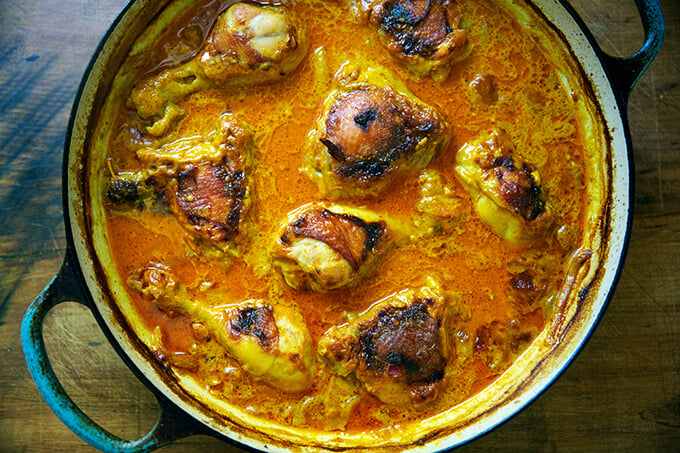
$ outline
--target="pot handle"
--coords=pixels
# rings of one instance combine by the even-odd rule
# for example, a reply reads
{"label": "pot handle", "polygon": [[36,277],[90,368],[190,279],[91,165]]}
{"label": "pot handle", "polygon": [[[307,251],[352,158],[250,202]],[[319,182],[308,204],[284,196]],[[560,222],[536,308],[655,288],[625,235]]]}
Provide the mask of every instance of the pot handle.
{"label": "pot handle", "polygon": [[613,84],[617,95],[625,106],[632,90],[638,80],[659,52],[663,43],[665,34],[665,24],[660,5],[659,0],[634,0],[640,14],[644,31],[645,41],[642,47],[633,55],[629,57],[614,57],[604,52],[597,46],[606,72]]}
{"label": "pot handle", "polygon": [[113,435],[92,420],[73,402],[57,379],[46,352],[42,328],[45,317],[50,310],[62,302],[69,301],[79,302],[91,309],[79,278],[79,273],[74,254],[69,246],[62,264],[57,274],[47,286],[30,305],[22,321],[21,330],[22,345],[29,371],[40,393],[51,409],[63,423],[82,439],[101,451],[108,452],[144,452],[153,450],[180,438],[199,433],[193,422],[182,416],[172,404],[155,393],[161,409],[159,420],[148,434],[137,440],[126,440]]}

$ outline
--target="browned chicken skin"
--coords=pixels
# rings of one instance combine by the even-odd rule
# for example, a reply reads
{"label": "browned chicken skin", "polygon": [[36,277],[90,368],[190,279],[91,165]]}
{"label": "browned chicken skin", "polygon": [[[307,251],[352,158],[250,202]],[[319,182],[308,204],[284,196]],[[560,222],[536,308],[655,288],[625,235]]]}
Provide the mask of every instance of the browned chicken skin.
{"label": "browned chicken skin", "polygon": [[505,204],[527,221],[535,220],[544,210],[544,205],[542,191],[533,174],[535,170],[526,163],[517,160],[510,154],[495,156],[487,154],[480,158],[478,162],[482,171],[487,172],[488,178],[494,178],[498,185],[498,192]]}
{"label": "browned chicken skin", "polygon": [[365,20],[377,29],[382,42],[390,52],[405,63],[415,73],[419,75],[432,74],[436,80],[443,80],[448,73],[450,64],[455,60],[464,56],[467,35],[465,30],[459,28],[460,16],[454,1],[448,0],[355,0],[355,10],[359,20]]}
{"label": "browned chicken skin", "polygon": [[337,288],[355,282],[369,270],[372,263],[390,247],[392,238],[386,223],[373,213],[336,206],[308,205],[293,212],[284,223],[273,251],[274,262],[280,269],[287,283],[294,288],[305,287],[315,290],[325,290]]}
{"label": "browned chicken skin", "polygon": [[330,95],[324,107],[324,112],[317,122],[316,128],[311,135],[308,152],[307,174],[316,181],[322,194],[337,197],[376,195],[385,190],[398,174],[426,167],[431,161],[438,150],[448,142],[447,124],[435,109],[423,103],[410,93],[397,89],[398,83],[378,71],[369,70],[360,73],[359,80],[348,84]]}
{"label": "browned chicken skin", "polygon": [[249,207],[248,194],[248,174],[252,152],[252,136],[239,121],[231,115],[226,114],[219,118],[217,129],[204,137],[194,137],[190,139],[181,139],[167,144],[157,149],[139,149],[136,156],[149,168],[135,173],[112,174],[107,196],[116,204],[147,207],[162,198],[167,201],[169,209],[186,229],[208,241],[221,247],[237,239]]}
{"label": "browned chicken skin", "polygon": [[354,270],[358,270],[368,257],[375,249],[379,240],[386,235],[386,225],[382,222],[376,222],[368,223],[355,216],[344,214],[336,214],[325,208],[319,208],[304,213],[290,225],[288,229],[280,238],[281,242],[285,244],[290,244],[291,236],[298,239],[303,238],[309,238],[326,243],[346,260]]}
{"label": "browned chicken skin", "polygon": [[301,19],[295,12],[281,6],[269,6],[239,2],[234,4],[221,14],[202,47],[194,57],[184,64],[164,70],[143,80],[134,87],[128,100],[128,104],[148,126],[144,129],[151,136],[161,136],[167,133],[175,122],[184,114],[177,103],[190,94],[209,88],[218,87],[224,88],[240,84],[264,83],[280,79],[295,69],[300,63],[306,53],[308,44]]}
{"label": "browned chicken skin", "polygon": [[501,131],[494,132],[490,138],[467,144],[458,151],[456,171],[458,178],[469,192],[478,215],[500,236],[511,242],[518,244],[528,244],[540,239],[547,230],[550,222],[550,216],[546,204],[546,197],[541,184],[540,172],[531,164],[522,160],[518,154],[508,134]]}
{"label": "browned chicken skin", "polygon": [[[207,77],[220,82],[242,81],[247,83],[258,82],[280,78],[298,65],[305,53],[307,45],[301,20],[295,12],[281,6],[271,7],[240,2],[235,4],[220,16],[205,44],[198,63]],[[247,75],[250,80],[241,77]]]}
{"label": "browned chicken skin", "polygon": [[362,354],[367,370],[383,378],[387,376],[396,378],[405,377],[407,385],[422,384],[429,384],[443,379],[445,362],[438,323],[427,311],[427,305],[433,305],[434,299],[427,299],[415,299],[410,307],[390,307],[378,313],[377,317],[363,325],[360,338]]}
{"label": "browned chicken skin", "polygon": [[168,267],[157,263],[149,263],[146,267],[139,269],[129,277],[128,282],[144,298],[153,302],[160,309],[172,315],[182,315],[203,326],[207,337],[213,337],[243,369],[257,380],[261,380],[281,390],[290,392],[304,390],[311,385],[316,361],[311,338],[303,318],[297,310],[280,304],[273,305],[260,300],[249,300],[236,304],[216,306],[191,299],[187,287],[179,283]]}
{"label": "browned chicken skin", "polygon": [[464,318],[469,317],[469,311],[452,296],[444,291],[432,281],[418,290],[406,290],[377,303],[368,310],[346,324],[333,327],[326,332],[319,341],[319,352],[341,376],[353,375],[372,393],[384,402],[397,405],[418,404],[427,402],[436,397],[440,385],[444,379],[450,358],[450,323],[454,314]]}
{"label": "browned chicken skin", "polygon": [[265,350],[270,350],[277,341],[279,333],[276,325],[271,306],[266,305],[257,307],[245,307],[236,313],[234,317],[230,319],[228,329],[234,336],[243,335],[249,335],[257,339],[260,346]]}
{"label": "browned chicken skin", "polygon": [[418,144],[425,138],[439,131],[441,124],[436,118],[421,110],[412,108],[392,90],[373,86],[366,86],[352,91],[338,97],[328,113],[325,132],[320,139],[336,162],[335,173],[344,178],[354,179],[359,184],[366,184],[381,177],[394,170],[393,166],[400,160],[407,160],[416,150]]}
{"label": "browned chicken skin", "polygon": [[218,243],[231,240],[238,234],[246,191],[246,184],[244,175],[242,170],[230,172],[226,165],[202,163],[177,173],[176,184],[171,184],[170,193],[171,205],[193,228],[200,235],[210,240]]}

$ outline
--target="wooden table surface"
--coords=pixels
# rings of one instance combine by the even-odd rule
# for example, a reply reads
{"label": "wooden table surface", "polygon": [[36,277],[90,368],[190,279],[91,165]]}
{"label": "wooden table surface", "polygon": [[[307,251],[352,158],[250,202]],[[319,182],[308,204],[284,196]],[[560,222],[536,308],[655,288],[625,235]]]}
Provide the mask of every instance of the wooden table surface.
{"label": "wooden table surface", "polygon": [[[629,113],[635,158],[637,191],[633,233],[627,260],[615,296],[589,343],[560,379],[531,406],[499,428],[460,451],[652,452],[680,451],[680,102],[680,1],[661,0],[668,28],[664,48],[631,94]],[[71,106],[80,78],[100,38],[126,1],[122,0],[0,0],[0,451],[93,451],[56,418],[41,398],[28,373],[20,343],[19,326],[27,306],[58,270],[66,245],[62,216],[60,177],[63,143]],[[133,377],[106,341],[88,310],[69,302],[52,311],[44,328],[49,353],[61,382],[84,411],[112,432],[131,439],[145,434],[155,422],[158,412],[154,397]],[[642,43],[642,29],[633,0],[572,0],[606,51],[629,57]],[[166,447],[160,451],[234,451],[229,445],[206,436],[193,436]]]}

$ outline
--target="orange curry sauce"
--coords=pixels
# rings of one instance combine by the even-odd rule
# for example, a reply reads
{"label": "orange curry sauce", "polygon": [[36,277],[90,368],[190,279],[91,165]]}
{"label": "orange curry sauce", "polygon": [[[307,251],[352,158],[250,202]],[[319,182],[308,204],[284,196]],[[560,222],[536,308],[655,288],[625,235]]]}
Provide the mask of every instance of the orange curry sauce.
{"label": "orange curry sauce", "polygon": [[[196,339],[189,319],[181,315],[168,315],[130,289],[129,293],[149,330],[160,332],[160,358],[173,373],[193,376],[217,398],[241,405],[253,414],[282,424],[352,431],[406,423],[444,411],[488,386],[511,364],[544,327],[552,295],[560,288],[567,262],[581,238],[584,205],[583,144],[569,96],[546,53],[526,29],[494,2],[459,0],[462,24],[473,47],[470,55],[454,65],[448,77],[440,84],[428,78],[418,79],[388,53],[368,25],[353,23],[344,2],[297,1],[289,3],[304,19],[310,42],[308,54],[296,71],[277,83],[199,91],[178,103],[187,112],[177,126],[177,137],[200,134],[213,128],[217,117],[226,111],[235,114],[252,130],[255,143],[254,169],[252,173],[252,205],[246,221],[247,237],[238,247],[239,256],[228,256],[192,245],[191,235],[168,212],[110,209],[107,214],[109,240],[120,273],[124,279],[151,261],[168,266],[196,299],[220,306],[255,298],[299,307],[315,342],[331,326],[345,322],[347,313],[360,313],[379,300],[404,289],[421,287],[426,276],[435,277],[446,290],[457,293],[471,312],[470,320],[458,323],[451,355],[459,359],[446,377],[447,386],[434,401],[416,410],[388,407],[359,387],[356,392],[360,399],[344,422],[328,426],[325,417],[295,409],[307,399],[324,393],[330,368],[318,366],[316,383],[302,394],[281,392],[240,372],[238,364],[211,341]],[[310,202],[324,201],[317,188],[300,170],[307,136],[321,113],[322,104],[333,87],[332,77],[346,61],[385,67],[421,100],[440,111],[451,127],[452,142],[437,154],[430,166],[461,200],[461,220],[451,232],[395,247],[366,280],[352,287],[320,292],[291,289],[270,262],[268,252],[280,223],[290,211]],[[501,129],[511,134],[518,153],[540,170],[545,198],[554,218],[552,235],[564,234],[534,246],[515,246],[495,234],[476,214],[467,192],[455,177],[456,153],[461,146]],[[144,60],[131,60],[141,79],[165,64],[165,53],[191,34],[206,33],[216,15],[232,2],[212,2],[192,10],[198,17],[187,30],[188,17],[181,18]],[[345,199],[337,203],[363,207],[404,220],[416,218],[415,205],[422,196],[417,183],[419,170],[399,178],[379,198]],[[116,171],[135,171],[142,167],[129,143],[134,130],[139,120],[133,111],[122,109],[116,119],[119,132],[110,143],[110,162]],[[512,299],[513,285],[524,267],[544,282],[535,300]],[[470,84],[480,75],[494,75],[499,98],[492,105],[479,99]],[[497,330],[520,332],[505,344],[497,339]],[[193,355],[200,359],[186,366],[171,357]],[[325,65],[317,63],[323,53]]]}

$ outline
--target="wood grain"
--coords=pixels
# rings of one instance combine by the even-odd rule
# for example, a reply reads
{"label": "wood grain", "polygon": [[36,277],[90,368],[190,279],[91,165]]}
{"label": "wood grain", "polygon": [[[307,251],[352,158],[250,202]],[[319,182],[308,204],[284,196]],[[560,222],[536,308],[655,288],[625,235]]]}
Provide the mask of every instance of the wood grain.
{"label": "wood grain", "polygon": [[[668,28],[664,49],[634,89],[628,106],[635,161],[636,203],[633,232],[627,259],[615,296],[588,344],[570,367],[543,396],[506,424],[461,449],[466,452],[497,451],[594,452],[617,451],[661,452],[680,451],[680,107],[680,1],[661,0]],[[83,452],[94,450],[68,430],[40,398],[25,365],[19,339],[19,324],[28,305],[56,272],[65,249],[61,202],[61,158],[68,117],[79,80],[100,38],[124,5],[124,0],[41,0],[37,1],[1,0],[0,5],[0,383],[0,451],[32,452],[53,451]],[[83,410],[112,432],[131,439],[145,434],[155,422],[159,410],[153,397],[126,368],[108,344],[87,309],[75,304],[64,304],[51,313],[44,327],[49,354],[65,387]],[[643,43],[642,29],[633,0],[572,0],[605,50],[614,55],[629,56]],[[160,451],[193,452],[234,451],[232,446],[205,436],[195,436],[165,447]]]}

